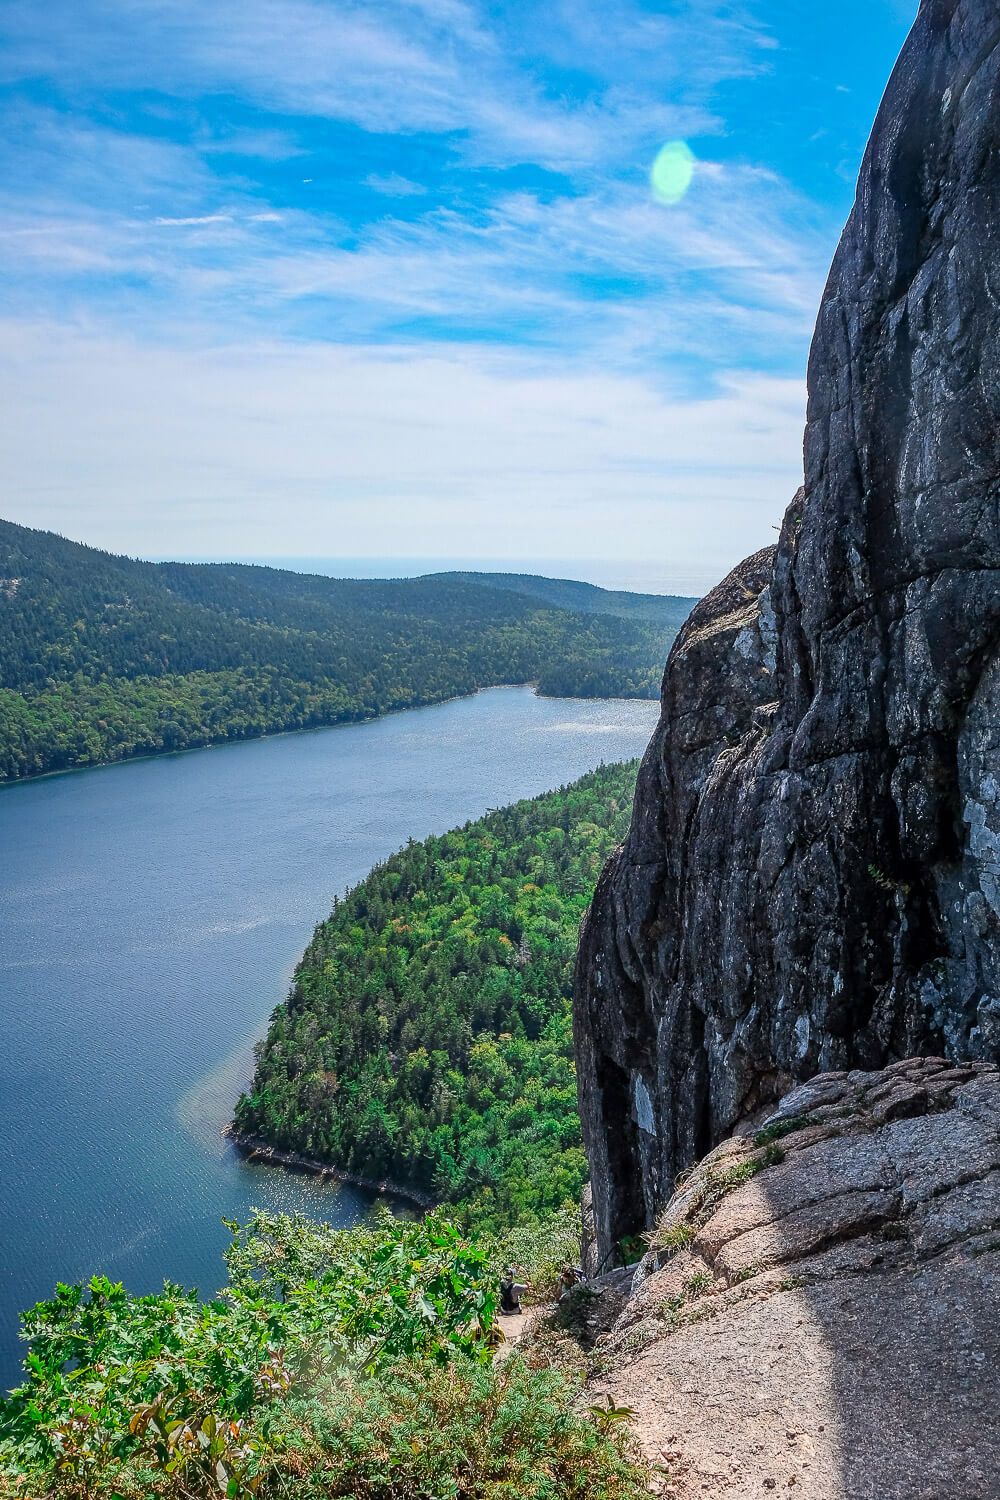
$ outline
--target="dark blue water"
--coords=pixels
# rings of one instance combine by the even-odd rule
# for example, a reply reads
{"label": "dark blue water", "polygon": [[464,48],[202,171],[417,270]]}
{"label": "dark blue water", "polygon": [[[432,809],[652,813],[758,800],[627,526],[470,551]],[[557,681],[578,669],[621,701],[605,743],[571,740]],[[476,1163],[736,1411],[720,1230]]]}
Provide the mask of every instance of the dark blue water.
{"label": "dark blue water", "polygon": [[251,1046],[285,992],[297,957],[334,898],[409,838],[439,832],[516,798],[550,789],[600,763],[641,753],[653,728],[655,704],[545,700],[516,687],[356,726],[292,735],[50,778],[0,790],[0,1385],[14,1383],[20,1358],[16,1314],[64,1281],[103,1271],[138,1291],[156,1290],[166,1277],[212,1293],[223,1280],[221,1217],[244,1217],[252,1205],[308,1212],[342,1225],[357,1221],[371,1206],[362,1192],[242,1162],[220,1133],[251,1067]]}

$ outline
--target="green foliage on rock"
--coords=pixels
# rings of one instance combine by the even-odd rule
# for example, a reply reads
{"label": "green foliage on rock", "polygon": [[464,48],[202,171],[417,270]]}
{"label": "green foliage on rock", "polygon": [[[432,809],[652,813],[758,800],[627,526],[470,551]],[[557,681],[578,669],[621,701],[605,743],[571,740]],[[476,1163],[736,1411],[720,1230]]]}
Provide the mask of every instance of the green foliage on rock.
{"label": "green foliage on rock", "polygon": [[341,1387],[314,1427],[324,1460],[313,1474],[310,1495],[328,1500],[649,1500],[648,1476],[630,1453],[626,1431],[613,1429],[598,1415],[573,1410],[574,1385],[555,1372],[532,1370],[515,1357],[499,1369],[457,1365],[444,1370],[400,1365],[383,1378]]}
{"label": "green foliage on rock", "polygon": [[351,1172],[415,1187],[461,1207],[466,1222],[483,1231],[529,1224],[578,1199],[587,1170],[579,1130],[571,1028],[571,981],[579,924],[603,863],[627,828],[636,772],[635,763],[601,768],[568,787],[496,812],[441,837],[411,844],[369,875],[318,929],[298,968],[288,1002],[275,1011],[251,1088],[236,1108],[237,1131]]}
{"label": "green foliage on rock", "polygon": [[489,578],[451,576],[406,580],[339,580],[256,566],[148,563],[102,553],[56,536],[0,521],[0,782],[42,772],[340,722],[358,721],[502,684],[532,682],[553,695],[654,697],[667,647],[690,601],[650,596],[645,612],[635,613],[634,596],[606,593],[586,585],[567,585],[571,609],[553,602],[543,580],[525,579],[513,590]]}

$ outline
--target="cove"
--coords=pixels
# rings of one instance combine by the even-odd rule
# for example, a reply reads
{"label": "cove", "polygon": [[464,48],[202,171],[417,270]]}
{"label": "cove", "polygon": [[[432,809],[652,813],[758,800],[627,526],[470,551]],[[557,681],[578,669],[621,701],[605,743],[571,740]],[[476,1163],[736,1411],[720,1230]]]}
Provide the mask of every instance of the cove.
{"label": "cove", "polygon": [[373,1195],[353,1187],[245,1161],[221,1136],[273,1007],[284,997],[297,957],[334,900],[404,842],[438,833],[496,807],[570,781],[600,763],[641,754],[659,711],[654,702],[552,700],[511,687],[367,723],[257,740],[13,784],[0,792],[0,1383],[15,1383],[23,1350],[17,1337],[18,1312],[65,1282],[102,1271],[137,1291],[155,1291],[166,1277],[212,1294],[224,1278],[222,1217],[244,1218],[252,1206],[307,1213],[345,1226],[368,1214]]}

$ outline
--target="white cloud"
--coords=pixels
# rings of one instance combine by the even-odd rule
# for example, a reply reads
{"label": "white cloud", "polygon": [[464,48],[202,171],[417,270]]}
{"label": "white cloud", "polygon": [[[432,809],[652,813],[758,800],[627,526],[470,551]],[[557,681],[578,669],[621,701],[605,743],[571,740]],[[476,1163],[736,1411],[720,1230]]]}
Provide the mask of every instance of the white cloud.
{"label": "white cloud", "polygon": [[232,223],[232,215],[226,214],[210,214],[206,215],[181,217],[168,217],[158,216],[152,222],[159,226],[172,226],[176,227],[191,226],[199,226],[217,223]]}
{"label": "white cloud", "polygon": [[387,174],[371,174],[364,179],[366,186],[386,196],[395,197],[424,196],[427,192],[427,187],[394,172]]}
{"label": "white cloud", "polygon": [[803,393],[800,382],[731,374],[714,391],[695,400],[657,389],[645,380],[587,365],[568,374],[561,363],[477,347],[351,349],[273,341],[215,348],[140,344],[91,330],[8,323],[1,327],[9,434],[0,477],[10,519],[58,530],[118,550],[160,555],[197,550],[209,555],[490,555],[626,557],[656,554],[683,573],[696,566],[719,572],[768,540],[799,480]]}
{"label": "white cloud", "polygon": [[[406,4],[401,0],[212,0],[149,0],[143,4],[110,5],[106,0],[7,0],[0,18],[0,77],[12,82],[42,74],[84,89],[156,88],[180,99],[231,91],[265,109],[346,120],[376,132],[461,132],[467,157],[485,163],[528,161],[566,171],[624,159],[659,136],[716,130],[718,122],[704,105],[704,91],[721,77],[750,73],[761,33],[727,7],[705,0],[689,0],[673,18],[652,18],[624,1],[613,5],[577,0],[570,6],[520,9],[505,32],[498,15],[459,2]],[[594,70],[594,87],[582,104],[545,89],[531,60],[569,58]]]}

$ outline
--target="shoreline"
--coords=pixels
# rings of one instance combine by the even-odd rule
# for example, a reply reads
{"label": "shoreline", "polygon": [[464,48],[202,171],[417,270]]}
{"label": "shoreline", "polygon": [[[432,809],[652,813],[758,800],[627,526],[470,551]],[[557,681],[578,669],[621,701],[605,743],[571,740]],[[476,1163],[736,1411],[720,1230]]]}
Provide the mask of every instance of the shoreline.
{"label": "shoreline", "polygon": [[332,729],[358,727],[375,723],[393,715],[432,708],[474,697],[480,693],[508,687],[515,688],[527,687],[537,691],[537,683],[529,681],[523,683],[497,684],[415,704],[385,709],[378,713],[333,719],[313,725],[267,730],[254,734],[209,739],[203,744],[188,745],[177,749],[160,749],[29,774],[0,781],[0,791],[10,787],[49,778],[105,769],[141,762],[182,756],[208,750],[258,742],[264,740],[320,732]]}
{"label": "shoreline", "polygon": [[396,1197],[426,1211],[436,1207],[436,1200],[414,1188],[405,1186],[387,1179],[378,1180],[340,1169],[314,1158],[279,1148],[259,1137],[239,1135],[230,1125],[225,1125],[221,1133],[248,1162],[275,1166],[318,1177],[326,1177],[382,1195]]}
{"label": "shoreline", "polygon": [[626,703],[659,703],[659,694],[649,697],[623,696],[615,694],[579,696],[572,694],[544,693],[539,691],[537,679],[520,682],[491,684],[414,704],[388,708],[374,714],[339,718],[316,724],[269,730],[256,734],[219,738],[177,749],[161,749],[42,771],[0,780],[0,793],[13,787],[36,783],[47,779],[190,755],[210,750],[253,744],[268,740],[371,725],[397,715],[432,709],[467,700],[495,691],[530,689],[535,696],[553,701],[589,703],[619,702]]}
{"label": "shoreline", "polygon": [[[377,723],[392,716],[434,708],[476,697],[483,693],[499,690],[529,688],[536,696],[556,699],[562,695],[540,694],[535,681],[529,680],[524,682],[492,684],[415,704],[389,708],[373,714],[333,719],[318,724],[270,730],[234,738],[224,737],[208,740],[204,744],[184,746],[178,749],[159,749],[50,770],[32,772],[26,775],[0,780],[0,792],[12,787],[41,781],[46,779],[189,755],[208,750],[255,743],[265,740],[323,732],[333,729],[360,727]],[[620,701],[609,697],[577,699],[581,702],[599,702]],[[623,698],[623,702],[658,701],[654,699]]]}

